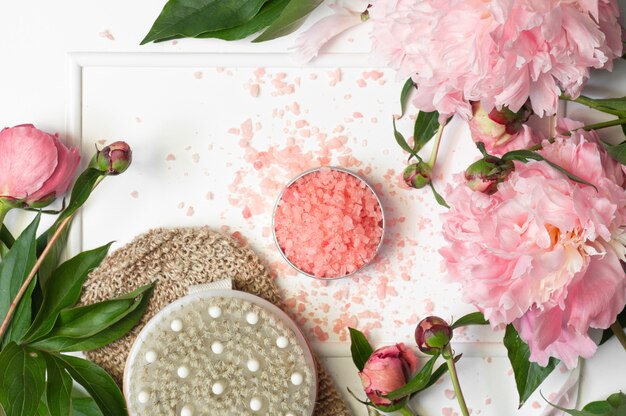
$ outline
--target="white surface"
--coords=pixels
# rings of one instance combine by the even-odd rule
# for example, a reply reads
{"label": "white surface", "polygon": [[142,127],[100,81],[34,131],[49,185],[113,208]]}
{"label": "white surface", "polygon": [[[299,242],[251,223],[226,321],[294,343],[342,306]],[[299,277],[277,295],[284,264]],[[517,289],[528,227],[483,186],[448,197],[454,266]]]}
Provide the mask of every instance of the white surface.
{"label": "white surface", "polygon": [[[104,182],[74,227],[73,250],[94,247],[115,239],[117,246],[155,226],[227,225],[244,236],[268,260],[278,260],[270,239],[262,234],[271,217],[266,212],[248,221],[241,216],[241,208],[227,201],[235,171],[247,168],[238,139],[226,132],[249,118],[264,125],[252,142],[257,149],[285,145],[284,123],[298,119],[277,120],[271,117],[271,108],[292,103],[289,96],[270,96],[262,90],[258,100],[251,100],[244,87],[254,68],[262,66],[272,73],[286,72],[291,78],[316,72],[323,83],[302,83],[297,98],[312,124],[329,133],[339,124],[347,125],[351,154],[373,169],[367,180],[383,184],[383,203],[397,224],[391,227],[393,241],[415,241],[415,247],[387,245],[382,252],[380,269],[372,268],[370,281],[348,279],[323,286],[279,272],[278,281],[287,297],[294,298],[296,315],[300,304],[314,316],[304,325],[311,339],[315,333],[313,319],[327,320],[319,327],[329,335],[329,341],[314,343],[343,393],[347,385],[362,397],[359,381],[348,354],[344,330],[332,331],[358,315],[358,327],[369,326],[373,344],[410,340],[415,319],[431,311],[445,317],[458,316],[472,309],[459,300],[458,289],[442,282],[436,250],[439,245],[437,210],[428,194],[406,194],[395,185],[404,157],[392,140],[388,118],[396,111],[400,86],[389,71],[385,72],[386,84],[362,89],[354,83],[370,65],[366,55],[345,55],[368,51],[367,37],[359,30],[346,36],[331,49],[343,55],[327,55],[308,68],[299,68],[286,53],[294,38],[258,45],[190,40],[139,47],[139,42],[162,7],[163,0],[110,1],[106,2],[67,0],[61,3],[37,0],[29,2],[4,2],[0,6],[2,44],[0,50],[3,63],[0,80],[2,125],[32,122],[42,129],[59,133],[91,154],[96,141],[126,139],[136,152],[132,169],[122,177]],[[521,412],[515,411],[515,391],[504,352],[498,343],[501,333],[473,329],[457,339],[456,350],[466,353],[459,370],[470,406],[482,415],[540,414],[532,405],[544,403],[539,396],[532,398]],[[626,387],[624,354],[613,339],[583,368],[582,402],[603,398],[609,393]],[[447,178],[475,154],[461,128],[448,128],[442,152],[450,156],[439,169]],[[457,403],[449,398],[449,379],[445,379],[435,390],[420,397],[418,407],[422,416],[451,414]],[[626,95],[626,66],[622,61],[614,74],[597,74],[589,93],[603,96],[617,90]],[[343,81],[334,88],[329,88],[327,71],[343,68]],[[568,112],[585,121],[598,118],[593,112],[569,106]],[[566,376],[558,371],[543,390],[547,397]],[[368,117],[349,124],[343,118],[355,110]],[[244,180],[252,186],[259,180],[250,169]],[[233,76],[218,75],[217,67],[231,67]],[[10,219],[17,228],[26,221],[11,213]],[[365,414],[363,407],[350,398],[356,414]],[[277,180],[287,180],[293,172],[280,170]],[[309,293],[308,305],[297,298],[301,292]],[[322,302],[331,306],[327,313],[315,307]],[[368,317],[366,311],[378,311],[384,318]],[[176,154],[176,163],[165,161],[167,154]],[[352,302],[362,290],[362,304]],[[383,278],[389,279],[386,285],[374,285]],[[400,278],[403,272],[410,274],[408,282]],[[199,163],[193,163],[193,153],[199,154]],[[380,120],[376,125],[369,121],[374,115]],[[216,195],[212,201],[206,198],[208,191]],[[196,215],[185,215],[191,205]],[[409,132],[409,120],[402,127]]]}

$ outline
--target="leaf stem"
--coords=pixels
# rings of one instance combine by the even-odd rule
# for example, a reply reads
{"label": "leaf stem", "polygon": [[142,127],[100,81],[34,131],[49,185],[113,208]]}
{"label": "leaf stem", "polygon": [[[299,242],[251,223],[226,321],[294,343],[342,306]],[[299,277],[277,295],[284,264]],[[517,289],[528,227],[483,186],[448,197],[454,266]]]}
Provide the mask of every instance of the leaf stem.
{"label": "leaf stem", "polygon": [[412,412],[406,405],[396,411],[403,416],[415,416],[413,412]]}
{"label": "leaf stem", "polygon": [[434,168],[435,162],[436,164],[439,149],[444,129],[446,124],[440,124],[440,125],[437,132],[435,136],[435,140],[433,148],[429,159],[428,164],[432,168]]}
{"label": "leaf stem", "polygon": [[624,331],[621,327],[619,323],[620,322],[615,321],[610,327],[612,331],[615,335],[624,349],[626,350],[626,335]]}
{"label": "leaf stem", "polygon": [[54,243],[59,237],[61,233],[74,216],[74,213],[63,220],[55,232],[35,264],[33,268],[23,283],[15,297],[11,303],[9,308],[0,328],[0,340],[4,336],[12,317],[20,301],[44,260],[51,249]]}
{"label": "leaf stem", "polygon": [[457,400],[463,416],[469,416],[469,412],[462,392],[457,373],[453,354],[450,345],[447,345],[444,351],[443,357],[445,358],[449,371],[451,379]]}
{"label": "leaf stem", "polygon": [[626,118],[617,118],[619,119],[610,120],[610,121],[593,124],[584,126],[580,129],[583,129],[587,131],[596,130],[604,128],[622,125],[626,125]]}

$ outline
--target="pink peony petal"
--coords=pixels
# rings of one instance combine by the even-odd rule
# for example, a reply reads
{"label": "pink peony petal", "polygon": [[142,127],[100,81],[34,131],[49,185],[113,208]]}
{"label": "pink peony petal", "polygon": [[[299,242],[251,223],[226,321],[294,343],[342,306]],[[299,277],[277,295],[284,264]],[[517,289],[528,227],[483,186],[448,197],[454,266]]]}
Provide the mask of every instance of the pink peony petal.
{"label": "pink peony petal", "polygon": [[5,128],[0,133],[0,195],[18,199],[22,199],[37,192],[50,177],[53,173],[58,163],[57,151],[53,136],[37,129],[32,125],[21,125],[11,128]]}

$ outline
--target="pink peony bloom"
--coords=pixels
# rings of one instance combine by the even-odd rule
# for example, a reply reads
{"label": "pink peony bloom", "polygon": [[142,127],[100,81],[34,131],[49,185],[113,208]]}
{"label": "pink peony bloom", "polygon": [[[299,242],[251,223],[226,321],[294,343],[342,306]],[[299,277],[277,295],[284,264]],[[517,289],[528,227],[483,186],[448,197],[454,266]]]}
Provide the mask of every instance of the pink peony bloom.
{"label": "pink peony bloom", "polygon": [[530,98],[533,111],[540,117],[555,114],[561,90],[573,97],[577,97],[589,76],[590,68],[612,69],[612,60],[622,55],[621,30],[617,0],[377,0],[370,9],[370,18],[373,22],[373,52],[392,67],[397,69],[399,77],[412,77],[418,88],[415,98],[416,107],[424,111],[436,110],[445,115],[457,113],[467,119],[471,117],[471,101],[481,101],[487,109],[506,106],[516,113]]}
{"label": "pink peony bloom", "polygon": [[385,406],[393,404],[393,401],[382,396],[404,386],[416,370],[418,362],[417,357],[413,351],[406,348],[404,344],[397,344],[392,346],[384,347],[374,351],[366,363],[363,370],[359,375],[368,397],[374,405]]}
{"label": "pink peony bloom", "polygon": [[0,133],[0,199],[23,203],[29,206],[41,207],[50,203],[57,197],[66,191],[72,179],[80,160],[80,154],[76,148],[69,149],[59,141],[57,135],[52,135],[37,129],[32,125],[28,124],[3,129]]}
{"label": "pink peony bloom", "polygon": [[315,23],[308,29],[298,36],[294,48],[299,59],[305,63],[310,61],[317,56],[322,47],[338,35],[363,22],[362,15],[366,10],[368,6],[368,0],[337,0],[327,5],[334,10],[334,14],[323,18]]}
{"label": "pink peony bloom", "polygon": [[[619,262],[625,260],[626,191],[622,188],[624,177],[619,165],[609,157],[599,143],[596,133],[578,130],[569,137],[559,136],[554,143],[544,142],[543,156],[596,186],[598,189],[574,182],[544,162],[515,163],[515,169],[506,181],[499,184],[495,193],[491,195],[475,192],[463,183],[449,188],[447,200],[453,208],[443,215],[443,232],[449,245],[441,250],[450,280],[461,283],[465,300],[476,305],[494,326],[512,323],[531,350],[531,360],[545,366],[550,356],[560,358],[570,368],[576,366],[578,356],[588,358],[594,354],[596,346],[588,335],[589,328],[608,328],[626,303],[626,277]],[[580,126],[565,119],[559,128],[569,130]]]}

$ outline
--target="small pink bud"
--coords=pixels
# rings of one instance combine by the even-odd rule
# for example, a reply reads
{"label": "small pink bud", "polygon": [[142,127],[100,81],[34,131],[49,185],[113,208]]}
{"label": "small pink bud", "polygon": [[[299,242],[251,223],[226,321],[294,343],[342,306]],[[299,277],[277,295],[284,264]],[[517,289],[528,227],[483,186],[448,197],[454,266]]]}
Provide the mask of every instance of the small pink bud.
{"label": "small pink bud", "polygon": [[430,184],[432,179],[432,170],[431,166],[423,162],[419,162],[408,165],[405,169],[403,173],[403,178],[406,184],[411,188],[420,189]]}
{"label": "small pink bud", "polygon": [[451,328],[446,321],[441,318],[434,316],[429,316],[421,321],[417,326],[415,332],[415,339],[418,347],[424,354],[434,355],[442,352],[449,343],[453,336],[453,333]]}
{"label": "small pink bud", "polygon": [[489,155],[475,162],[466,169],[465,176],[468,185],[472,190],[490,195],[496,192],[498,184],[504,181],[514,169],[514,164],[510,161],[505,161],[497,157]]}
{"label": "small pink bud", "polygon": [[100,170],[107,175],[117,175],[123,173],[130,165],[132,161],[132,151],[129,145],[125,142],[121,141],[117,141],[105,147],[97,152],[92,162],[92,166]]}

